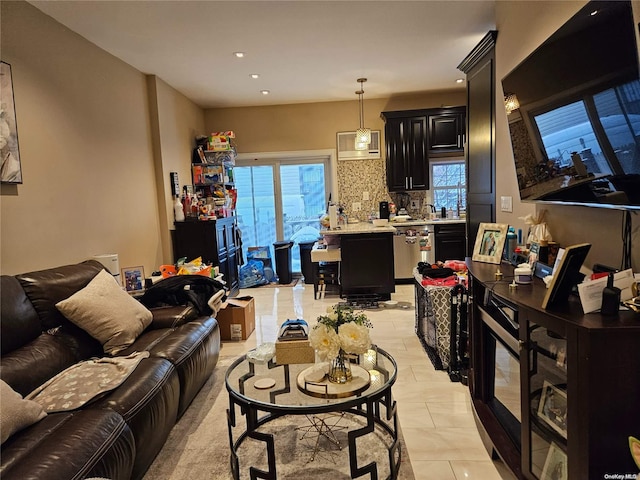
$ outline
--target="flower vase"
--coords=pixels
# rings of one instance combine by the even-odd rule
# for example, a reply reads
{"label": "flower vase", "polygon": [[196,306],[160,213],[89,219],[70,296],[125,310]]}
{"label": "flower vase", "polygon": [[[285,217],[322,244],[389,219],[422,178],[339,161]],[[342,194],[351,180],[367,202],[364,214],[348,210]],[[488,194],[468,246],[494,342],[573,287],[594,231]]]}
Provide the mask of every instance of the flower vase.
{"label": "flower vase", "polygon": [[338,356],[331,361],[328,377],[329,381],[333,383],[342,384],[349,383],[352,379],[352,374],[349,360],[345,352],[341,349],[340,349]]}

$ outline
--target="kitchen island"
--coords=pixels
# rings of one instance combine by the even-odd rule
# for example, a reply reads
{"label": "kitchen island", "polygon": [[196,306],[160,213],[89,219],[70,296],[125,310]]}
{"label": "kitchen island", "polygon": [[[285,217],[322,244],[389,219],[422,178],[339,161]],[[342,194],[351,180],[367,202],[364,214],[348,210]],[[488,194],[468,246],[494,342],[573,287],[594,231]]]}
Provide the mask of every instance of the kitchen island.
{"label": "kitchen island", "polygon": [[[341,255],[340,281],[343,296],[350,302],[361,304],[373,303],[391,299],[391,293],[395,292],[393,239],[396,229],[391,225],[376,227],[368,223],[361,222],[347,225],[335,230],[324,230],[320,233],[325,237],[328,243],[340,243]],[[330,238],[338,235],[340,238]]]}

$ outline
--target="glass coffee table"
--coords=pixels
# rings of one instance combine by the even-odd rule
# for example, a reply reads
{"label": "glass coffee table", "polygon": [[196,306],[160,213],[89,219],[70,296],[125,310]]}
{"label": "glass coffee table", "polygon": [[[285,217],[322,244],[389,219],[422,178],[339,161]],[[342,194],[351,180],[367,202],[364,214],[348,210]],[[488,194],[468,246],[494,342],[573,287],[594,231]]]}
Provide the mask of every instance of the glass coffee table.
{"label": "glass coffee table", "polygon": [[[357,420],[350,423],[351,428],[337,427],[346,431],[348,452],[349,474],[352,479],[358,477],[397,479],[402,454],[398,439],[396,403],[393,399],[391,389],[396,380],[397,366],[392,356],[382,349],[372,346],[368,353],[352,357],[352,371],[355,379],[344,385],[331,384],[325,379],[319,380],[308,373],[315,368],[314,364],[293,364],[281,365],[272,360],[265,363],[256,363],[243,356],[237,359],[227,370],[225,381],[229,396],[229,407],[227,411],[232,473],[235,480],[240,480],[241,469],[239,451],[247,439],[265,443],[262,456],[266,453],[266,461],[263,468],[249,465],[249,476],[244,478],[276,480],[278,468],[277,450],[275,446],[278,428],[266,428],[277,423],[272,421],[288,416],[306,416],[309,422],[306,430],[311,430],[337,444],[334,433],[326,418],[348,416]],[[369,434],[384,439],[379,450],[382,454],[372,458],[372,452],[378,453],[378,449],[367,448],[364,439]],[[238,417],[245,417],[245,426]]]}

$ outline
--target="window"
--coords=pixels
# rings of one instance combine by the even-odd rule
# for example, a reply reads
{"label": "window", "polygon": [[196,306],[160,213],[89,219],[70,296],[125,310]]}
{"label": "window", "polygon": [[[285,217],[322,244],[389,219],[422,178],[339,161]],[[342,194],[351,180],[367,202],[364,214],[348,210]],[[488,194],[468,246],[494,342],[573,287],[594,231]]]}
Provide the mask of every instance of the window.
{"label": "window", "polygon": [[459,209],[464,209],[466,204],[466,186],[465,161],[455,161],[451,162],[431,162],[431,170],[433,205],[438,209],[445,206],[446,210],[451,209],[455,212]]}

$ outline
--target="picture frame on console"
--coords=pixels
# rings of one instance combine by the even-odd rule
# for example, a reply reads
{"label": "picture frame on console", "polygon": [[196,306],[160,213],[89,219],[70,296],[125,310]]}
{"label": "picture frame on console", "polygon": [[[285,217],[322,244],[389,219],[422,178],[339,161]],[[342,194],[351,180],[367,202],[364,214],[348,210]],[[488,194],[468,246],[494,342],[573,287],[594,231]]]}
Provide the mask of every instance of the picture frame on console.
{"label": "picture frame on console", "polygon": [[137,266],[133,267],[125,267],[121,269],[121,277],[123,280],[124,287],[127,292],[131,294],[139,293],[144,291],[145,282],[145,278],[144,269],[142,266]]}
{"label": "picture frame on console", "polygon": [[490,223],[480,223],[474,247],[472,260],[487,263],[500,264],[502,257],[508,225],[504,224]]}
{"label": "picture frame on console", "polygon": [[544,380],[537,412],[538,417],[542,420],[555,431],[560,434],[563,438],[567,439],[567,426],[566,422],[567,408],[567,396],[565,392],[556,386]]}
{"label": "picture frame on console", "polygon": [[567,456],[557,444],[552,441],[545,461],[540,480],[568,480],[567,469]]}

